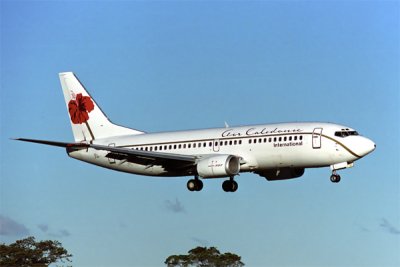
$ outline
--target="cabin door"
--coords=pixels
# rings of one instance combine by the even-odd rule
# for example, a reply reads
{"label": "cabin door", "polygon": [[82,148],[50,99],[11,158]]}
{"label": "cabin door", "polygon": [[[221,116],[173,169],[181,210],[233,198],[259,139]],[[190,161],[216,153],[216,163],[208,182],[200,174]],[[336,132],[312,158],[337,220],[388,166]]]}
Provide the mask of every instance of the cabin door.
{"label": "cabin door", "polygon": [[321,138],[322,130],[324,129],[320,128],[315,128],[312,135],[312,145],[314,149],[320,149],[321,147]]}

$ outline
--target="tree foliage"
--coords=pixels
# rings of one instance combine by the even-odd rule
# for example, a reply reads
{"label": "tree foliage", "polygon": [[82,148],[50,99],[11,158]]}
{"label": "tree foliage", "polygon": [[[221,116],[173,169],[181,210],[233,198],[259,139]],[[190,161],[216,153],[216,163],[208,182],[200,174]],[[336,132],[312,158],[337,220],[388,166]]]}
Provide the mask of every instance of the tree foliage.
{"label": "tree foliage", "polygon": [[165,260],[165,264],[169,267],[188,267],[192,266],[201,267],[241,267],[245,265],[241,261],[241,257],[235,254],[229,252],[222,254],[220,252],[216,247],[197,247],[189,251],[187,255],[171,255]]}
{"label": "tree foliage", "polygon": [[61,262],[71,262],[70,257],[71,259],[72,255],[68,253],[68,251],[62,247],[60,242],[48,240],[36,242],[34,237],[29,237],[21,240],[18,240],[10,245],[0,244],[0,266],[8,266],[12,267],[16,266],[21,267],[45,267],[52,263]]}

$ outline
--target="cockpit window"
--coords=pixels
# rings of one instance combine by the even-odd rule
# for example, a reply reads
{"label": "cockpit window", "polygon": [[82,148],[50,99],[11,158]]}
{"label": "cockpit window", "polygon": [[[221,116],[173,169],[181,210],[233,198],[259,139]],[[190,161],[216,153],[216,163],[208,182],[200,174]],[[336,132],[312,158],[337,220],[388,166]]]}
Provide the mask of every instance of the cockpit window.
{"label": "cockpit window", "polygon": [[342,137],[352,136],[356,136],[359,135],[357,131],[343,130],[341,131],[339,131],[335,132],[335,136]]}

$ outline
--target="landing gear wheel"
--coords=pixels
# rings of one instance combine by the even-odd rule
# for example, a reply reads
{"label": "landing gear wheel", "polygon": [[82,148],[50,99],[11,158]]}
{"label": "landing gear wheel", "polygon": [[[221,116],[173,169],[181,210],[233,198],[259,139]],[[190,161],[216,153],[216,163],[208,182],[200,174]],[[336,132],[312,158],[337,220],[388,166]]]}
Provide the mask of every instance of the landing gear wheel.
{"label": "landing gear wheel", "polygon": [[225,192],[234,192],[238,189],[238,185],[236,181],[232,180],[227,180],[223,182],[222,187]]}
{"label": "landing gear wheel", "polygon": [[238,187],[238,183],[236,181],[232,181],[232,185],[231,192],[233,192],[237,191]]}
{"label": "landing gear wheel", "polygon": [[195,191],[196,189],[196,180],[192,179],[187,182],[187,187],[189,191]]}
{"label": "landing gear wheel", "polygon": [[187,186],[188,190],[193,192],[194,191],[201,191],[203,187],[203,182],[197,178],[195,179],[191,179],[187,182]]}
{"label": "landing gear wheel", "polygon": [[331,182],[336,183],[340,182],[341,178],[340,175],[336,174],[332,174],[330,178]]}
{"label": "landing gear wheel", "polygon": [[230,187],[231,189],[230,182],[231,181],[227,180],[223,182],[222,187],[225,192],[230,192]]}
{"label": "landing gear wheel", "polygon": [[195,180],[196,182],[196,191],[201,191],[203,188],[203,182],[200,180]]}

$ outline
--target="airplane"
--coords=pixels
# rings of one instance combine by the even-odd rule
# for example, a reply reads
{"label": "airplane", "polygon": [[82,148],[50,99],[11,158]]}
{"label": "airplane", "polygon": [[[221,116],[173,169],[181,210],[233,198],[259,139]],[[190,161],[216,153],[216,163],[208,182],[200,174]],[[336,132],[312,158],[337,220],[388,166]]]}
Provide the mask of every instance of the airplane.
{"label": "airplane", "polygon": [[73,158],[102,167],[123,172],[148,176],[174,177],[179,176],[194,176],[186,183],[189,191],[201,191],[203,187],[202,179],[225,178],[221,188],[226,192],[235,192],[239,187],[234,178],[241,173],[248,172],[258,174],[270,181],[291,179],[301,177],[307,168],[331,167],[330,181],[337,184],[341,179],[338,170],[353,167],[355,161],[360,159],[375,150],[376,146],[373,141],[360,135],[352,128],[333,123],[309,122],[282,123],[231,127],[226,124],[224,128],[219,128],[166,132],[149,133],[117,125],[111,122],[73,72],[62,72],[59,76],[73,132],[74,142],[62,142],[21,138],[15,140],[37,143],[65,148],[68,155]]}

